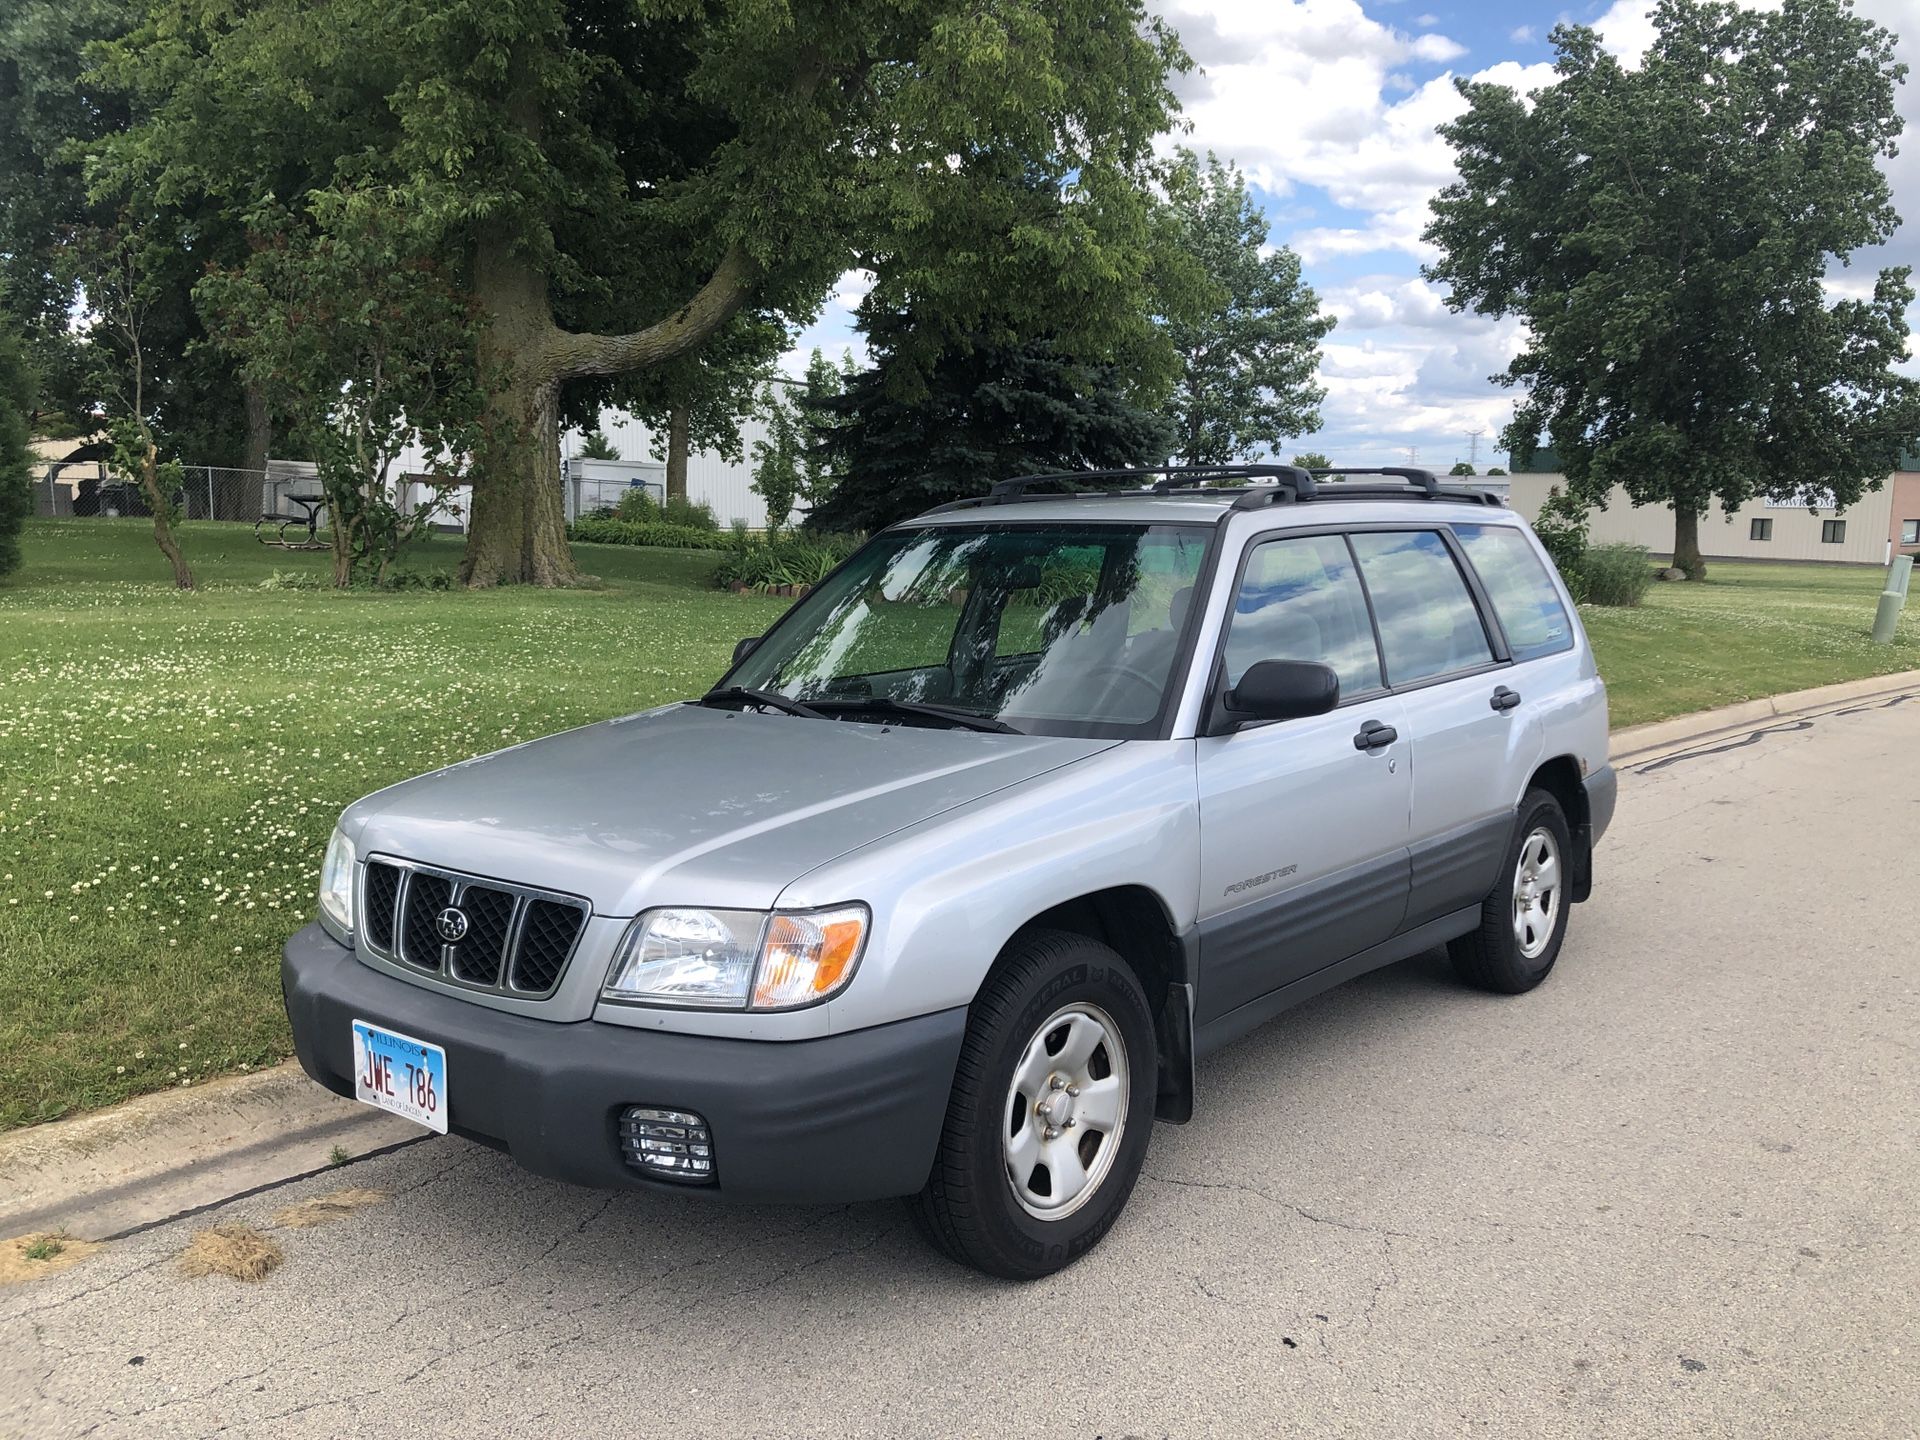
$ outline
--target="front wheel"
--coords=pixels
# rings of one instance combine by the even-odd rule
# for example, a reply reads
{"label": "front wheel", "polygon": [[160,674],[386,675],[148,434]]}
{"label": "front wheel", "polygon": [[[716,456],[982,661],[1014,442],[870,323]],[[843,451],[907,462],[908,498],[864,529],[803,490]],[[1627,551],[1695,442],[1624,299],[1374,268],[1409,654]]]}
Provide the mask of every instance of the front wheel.
{"label": "front wheel", "polygon": [[1000,963],[975,1001],[932,1174],[924,1191],[912,1202],[917,1221],[936,1246],[956,1260],[998,1277],[1029,1280],[1055,1272],[1085,1253],[1105,1235],[1123,1209],[1144,1163],[1153,1117],[1158,1075],[1151,1012],[1139,982],[1120,956],[1104,944],[1067,932],[1040,932],[1019,943]]}

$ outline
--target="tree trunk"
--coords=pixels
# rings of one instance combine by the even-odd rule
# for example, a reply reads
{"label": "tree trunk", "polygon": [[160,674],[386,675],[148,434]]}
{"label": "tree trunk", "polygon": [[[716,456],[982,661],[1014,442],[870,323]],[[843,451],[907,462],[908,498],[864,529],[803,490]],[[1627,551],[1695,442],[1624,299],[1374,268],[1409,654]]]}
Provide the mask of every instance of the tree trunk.
{"label": "tree trunk", "polygon": [[272,418],[265,391],[259,384],[249,381],[244,384],[246,435],[242,466],[249,474],[240,478],[238,482],[216,489],[212,518],[234,520],[248,519],[259,503],[273,438]]}
{"label": "tree trunk", "polygon": [[329,496],[331,554],[334,584],[336,588],[349,589],[352,582],[352,543],[351,524],[342,507],[334,503],[334,498]]}
{"label": "tree trunk", "polygon": [[514,249],[509,237],[483,237],[475,249],[473,293],[486,318],[479,355],[489,388],[484,440],[473,474],[467,550],[460,573],[465,584],[477,588],[512,582],[561,587],[580,581],[567,543],[559,462],[558,402],[560,385],[568,378],[627,374],[648,369],[695,347],[735,315],[752,291],[758,272],[742,250],[729,251],[702,289],[681,308],[644,330],[621,335],[574,334],[553,323],[546,277]]}
{"label": "tree trunk", "polygon": [[665,498],[670,501],[687,499],[689,435],[690,418],[688,408],[684,403],[675,403],[669,410],[669,437],[665,476]]}
{"label": "tree trunk", "polygon": [[516,381],[490,395],[488,410],[488,451],[482,461],[483,488],[476,484],[461,579],[469,587],[484,588],[506,583],[570,587],[581,580],[567,542],[559,461],[558,381],[530,384]]}
{"label": "tree trunk", "polygon": [[479,589],[512,582],[561,587],[579,580],[566,539],[557,418],[559,382],[564,372],[547,354],[554,328],[546,277],[515,249],[509,236],[484,236],[476,249],[474,290],[489,318],[481,339],[481,362],[490,382],[481,453],[476,456],[466,552],[460,572],[463,583]]}
{"label": "tree trunk", "polygon": [[150,438],[145,444],[140,465],[139,483],[152,512],[156,544],[170,563],[177,588],[189,590],[195,589],[195,579],[178,545],[169,520],[170,498],[161,493],[157,472],[157,450]]}
{"label": "tree trunk", "polygon": [[1699,513],[1680,503],[1675,508],[1675,537],[1673,566],[1683,571],[1690,581],[1705,580],[1706,566],[1699,549],[1698,530]]}

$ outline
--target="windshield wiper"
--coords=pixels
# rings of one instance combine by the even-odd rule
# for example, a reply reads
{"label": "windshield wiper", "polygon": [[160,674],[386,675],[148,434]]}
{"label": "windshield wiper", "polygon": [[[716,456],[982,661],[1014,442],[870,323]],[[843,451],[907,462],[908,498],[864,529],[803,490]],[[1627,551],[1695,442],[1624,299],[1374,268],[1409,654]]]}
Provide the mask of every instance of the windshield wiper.
{"label": "windshield wiper", "polygon": [[830,715],[844,713],[872,713],[914,716],[938,721],[967,729],[993,733],[1025,734],[1013,726],[994,718],[955,708],[925,703],[902,701],[889,696],[869,696],[823,699],[814,702],[815,712]]}
{"label": "windshield wiper", "polygon": [[773,710],[799,717],[817,719],[829,718],[818,709],[780,694],[737,686],[729,686],[708,692],[695,703],[716,707],[733,705],[750,706]]}

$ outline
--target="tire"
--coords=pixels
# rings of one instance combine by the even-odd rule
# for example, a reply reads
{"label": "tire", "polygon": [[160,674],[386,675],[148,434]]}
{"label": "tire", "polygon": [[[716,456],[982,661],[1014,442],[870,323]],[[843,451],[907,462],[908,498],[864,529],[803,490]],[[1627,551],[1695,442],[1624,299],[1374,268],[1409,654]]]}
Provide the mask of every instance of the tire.
{"label": "tire", "polygon": [[[1572,845],[1570,828],[1560,802],[1547,791],[1534,789],[1523,798],[1516,827],[1495,886],[1483,903],[1481,923],[1475,931],[1450,943],[1448,951],[1457,973],[1467,983],[1496,993],[1517,994],[1532,990],[1550,974],[1563,943],[1569,916]],[[1550,872],[1552,885],[1541,883]]]}
{"label": "tire", "polygon": [[[1116,951],[1070,932],[1041,931],[1019,942],[998,963],[974,1001],[935,1161],[926,1188],[909,1202],[919,1227],[936,1248],[958,1262],[1003,1279],[1031,1280],[1056,1272],[1084,1255],[1107,1233],[1125,1205],[1143,1166],[1155,1113],[1157,1063],[1152,1015],[1138,980]],[[1083,1182],[1065,1172],[1076,1163]]]}

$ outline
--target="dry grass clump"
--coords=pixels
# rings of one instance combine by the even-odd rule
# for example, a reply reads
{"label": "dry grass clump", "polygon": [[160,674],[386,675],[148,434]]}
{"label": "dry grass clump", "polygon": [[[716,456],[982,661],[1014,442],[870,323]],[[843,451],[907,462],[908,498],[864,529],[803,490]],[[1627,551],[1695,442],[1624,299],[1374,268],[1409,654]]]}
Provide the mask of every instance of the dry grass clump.
{"label": "dry grass clump", "polygon": [[232,1223],[198,1231],[180,1257],[179,1268],[184,1275],[194,1278],[217,1274],[246,1282],[261,1281],[282,1263],[283,1253],[271,1240],[250,1226]]}
{"label": "dry grass clump", "polygon": [[282,1210],[274,1216],[274,1225],[281,1228],[304,1229],[326,1224],[345,1217],[362,1208],[380,1203],[388,1198],[387,1191],[365,1187],[348,1187],[297,1204]]}

